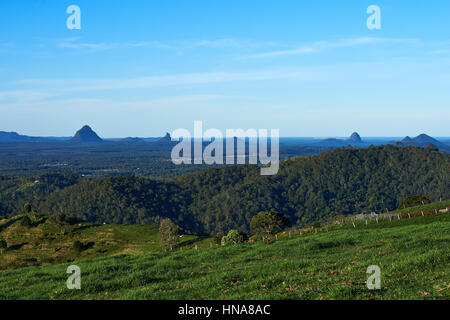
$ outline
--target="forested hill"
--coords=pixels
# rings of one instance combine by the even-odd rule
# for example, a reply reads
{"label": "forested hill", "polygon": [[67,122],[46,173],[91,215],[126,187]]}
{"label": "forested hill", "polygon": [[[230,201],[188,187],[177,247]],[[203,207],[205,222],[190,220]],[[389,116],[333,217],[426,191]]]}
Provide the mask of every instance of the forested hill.
{"label": "forested hill", "polygon": [[[273,208],[289,216],[292,223],[307,223],[337,215],[373,211],[379,212],[396,208],[401,200],[410,195],[422,195],[433,201],[450,198],[450,155],[435,152],[429,148],[381,146],[362,149],[344,148],[326,152],[316,156],[292,158],[281,163],[279,173],[274,176],[261,176],[257,166],[232,166],[208,169],[161,182],[135,177],[118,177],[91,179],[84,178],[68,187],[63,186],[42,197],[35,194],[31,200],[41,213],[63,213],[90,221],[112,223],[146,223],[157,222],[162,217],[169,217],[184,228],[193,232],[212,233],[234,228],[247,232],[251,218],[260,211]],[[11,207],[15,205],[3,199],[0,206],[9,216],[14,213]],[[16,196],[18,204],[26,200],[27,193],[22,193],[22,198]]]}
{"label": "forested hill", "polygon": [[259,171],[252,167],[240,168],[240,170],[226,170],[222,168],[206,170],[174,179],[179,185],[196,193],[188,210],[205,225],[207,233],[216,230],[225,230],[231,226],[236,227],[248,226],[252,216],[262,210],[273,208],[289,216],[292,223],[307,223],[336,215],[357,213],[365,211],[374,211],[379,212],[396,208],[402,199],[413,194],[423,195],[433,200],[446,199],[450,198],[450,156],[419,148],[400,148],[392,146],[382,146],[363,149],[347,148],[326,152],[316,156],[295,158],[282,162],[279,173],[274,176],[260,176]]}

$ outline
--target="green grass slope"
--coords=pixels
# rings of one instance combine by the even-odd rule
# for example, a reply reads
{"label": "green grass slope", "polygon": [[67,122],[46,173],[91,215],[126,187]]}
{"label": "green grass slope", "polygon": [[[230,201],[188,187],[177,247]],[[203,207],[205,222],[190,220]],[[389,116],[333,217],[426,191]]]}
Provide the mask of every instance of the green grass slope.
{"label": "green grass slope", "polygon": [[[29,266],[51,265],[61,263],[84,260],[99,257],[119,255],[134,255],[162,251],[159,241],[158,226],[152,225],[105,225],[82,222],[63,226],[59,226],[49,222],[48,216],[38,216],[30,227],[21,226],[20,220],[24,215],[20,215],[10,219],[0,219],[0,238],[7,240],[8,247],[0,256],[0,270],[13,269]],[[183,235],[180,241],[180,246],[186,249],[196,247],[200,248],[210,246],[211,239],[190,235]],[[86,246],[86,250],[78,253],[73,247],[74,241],[79,241]]]}
{"label": "green grass slope", "polygon": [[[0,299],[450,299],[450,213],[440,213],[435,215],[418,216],[410,219],[376,221],[351,223],[331,227],[326,231],[289,237],[285,233],[280,235],[275,243],[268,245],[258,242],[225,247],[190,250],[183,249],[168,253],[160,251],[148,254],[112,256],[50,266],[30,267],[14,270],[0,271]],[[66,285],[66,268],[73,263],[81,268],[81,290],[67,290]],[[381,268],[382,290],[368,290],[365,283],[368,277],[366,270],[369,265],[377,265]]]}

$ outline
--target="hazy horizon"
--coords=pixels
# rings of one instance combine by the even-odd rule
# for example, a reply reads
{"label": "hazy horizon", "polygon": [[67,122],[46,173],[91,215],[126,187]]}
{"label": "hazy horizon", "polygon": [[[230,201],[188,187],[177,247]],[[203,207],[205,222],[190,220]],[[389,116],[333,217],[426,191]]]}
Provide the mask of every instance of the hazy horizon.
{"label": "hazy horizon", "polygon": [[[357,132],[363,140],[371,140],[380,139],[384,140],[393,139],[402,139],[408,136],[413,138],[421,134],[426,134],[436,139],[450,139],[450,136],[432,136],[425,132],[423,132],[411,135],[393,136],[365,136],[358,132]],[[109,140],[129,138],[158,138],[162,137],[167,133],[171,134],[172,132],[167,130],[160,134],[151,136],[152,135],[139,136],[131,134],[126,135],[122,136],[104,136],[93,127],[88,126],[103,139]],[[280,135],[280,139],[294,139],[315,140],[326,139],[328,138],[345,139],[349,138],[352,133],[357,131],[352,131],[346,136],[322,136],[318,135],[314,136],[286,136]],[[27,134],[22,131],[16,130],[8,131],[2,130],[0,127],[0,132],[14,133],[14,132],[20,135],[33,137],[56,138],[71,138],[75,134],[77,130],[81,129],[81,127],[72,132],[74,134],[66,135],[53,135],[49,136],[40,134],[35,135]],[[241,128],[245,130],[251,128]],[[240,129],[238,128],[232,128],[235,129]]]}
{"label": "hazy horizon", "polygon": [[[4,1],[0,2],[0,29],[7,31],[0,34],[0,131],[17,131],[30,136],[70,136],[87,122],[103,137],[153,137],[178,128],[192,129],[193,120],[202,120],[207,128],[235,128],[278,129],[283,137],[346,137],[356,130],[363,136],[415,136],[423,132],[433,136],[449,136],[448,121],[450,117],[450,38],[447,31],[450,25],[447,15],[450,5],[437,0],[411,5],[406,1],[379,0],[375,4],[381,8],[381,30],[367,29],[367,8],[373,1],[313,2],[263,0],[256,3],[233,0],[220,2],[202,1],[96,1],[78,0],[74,2],[45,0],[37,3]],[[68,5],[77,4],[81,11],[81,30],[69,30],[66,25]]]}

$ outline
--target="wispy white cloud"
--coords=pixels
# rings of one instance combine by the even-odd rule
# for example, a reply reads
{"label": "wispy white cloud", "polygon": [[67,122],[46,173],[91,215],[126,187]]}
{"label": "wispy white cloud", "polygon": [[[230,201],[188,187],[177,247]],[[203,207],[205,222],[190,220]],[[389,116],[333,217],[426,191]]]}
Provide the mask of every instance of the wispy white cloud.
{"label": "wispy white cloud", "polygon": [[68,97],[60,96],[50,99],[20,100],[0,102],[0,111],[5,110],[12,110],[15,112],[19,109],[42,113],[67,112],[75,113],[110,112],[118,112],[126,114],[128,112],[152,111],[165,112],[170,114],[181,109],[189,107],[190,110],[198,108],[204,110],[218,103],[223,104],[230,101],[236,101],[240,102],[255,99],[251,97],[215,94],[200,94],[196,95],[185,95],[154,98],[145,97],[140,99],[121,100],[106,98]]}
{"label": "wispy white cloud", "polygon": [[287,50],[283,50],[268,52],[256,54],[248,55],[243,58],[267,58],[283,56],[288,56],[297,55],[308,54],[313,53],[319,51],[315,48],[311,47],[302,47],[300,48]]}
{"label": "wispy white cloud", "polygon": [[157,41],[140,41],[116,43],[94,42],[81,42],[81,37],[73,37],[69,38],[63,39],[57,42],[57,47],[63,48],[74,49],[87,49],[95,51],[104,50],[118,49],[135,48],[170,48],[170,46],[164,43]]}
{"label": "wispy white cloud", "polygon": [[27,103],[31,103],[39,101],[54,96],[54,95],[46,92],[42,92],[34,90],[12,90],[10,91],[6,91],[0,92],[0,104],[15,103],[20,103],[18,104]]}
{"label": "wispy white cloud", "polygon": [[154,76],[124,79],[74,79],[68,80],[64,79],[56,80],[43,80],[37,79],[16,81],[11,84],[16,85],[41,86],[54,88],[53,90],[76,91],[95,91],[125,89],[140,89],[161,87],[174,86],[195,85],[233,82],[275,80],[280,79],[299,78],[304,76],[304,72],[300,70],[296,71],[281,69],[277,70],[259,70],[243,72],[210,72],[181,74]]}
{"label": "wispy white cloud", "polygon": [[[375,81],[379,83],[385,80],[399,79],[403,82],[407,79],[419,79],[424,80],[423,76],[416,78],[418,74],[424,75],[430,74],[431,81],[437,81],[437,76],[432,70],[442,69],[442,63],[419,63],[407,60],[398,59],[394,61],[382,62],[335,64],[330,64],[277,68],[258,69],[243,71],[204,72],[161,75],[155,75],[143,77],[96,79],[89,78],[67,79],[29,79],[5,83],[6,87],[13,88],[17,91],[0,92],[0,103],[14,99],[46,99],[61,96],[84,96],[91,97],[95,94],[102,94],[109,92],[115,94],[121,91],[147,95],[146,89],[165,88],[174,87],[181,88],[193,86],[207,90],[214,90],[216,84],[231,83],[240,87],[242,83],[254,83],[261,82],[272,83],[277,86],[283,81],[304,84],[315,84],[344,83],[352,81],[359,83]],[[439,81],[449,81],[441,77]]]}
{"label": "wispy white cloud", "polygon": [[235,47],[239,47],[243,45],[243,42],[235,40],[235,39],[226,38],[224,39],[207,40],[203,40],[197,41],[192,43],[191,47],[207,47],[218,48]]}
{"label": "wispy white cloud", "polygon": [[284,56],[289,56],[309,54],[323,51],[331,49],[355,47],[358,46],[376,44],[415,44],[420,44],[420,40],[416,39],[386,38],[369,37],[360,37],[356,38],[341,39],[334,41],[318,41],[311,44],[298,46],[290,49],[273,51],[254,54],[247,55],[243,57],[247,59],[264,58],[268,58]]}
{"label": "wispy white cloud", "polygon": [[186,50],[202,48],[224,49],[227,48],[255,48],[281,46],[281,44],[272,41],[260,42],[228,38],[194,40],[172,41],[142,41],[120,42],[111,43],[103,42],[88,42],[84,41],[79,37],[69,37],[71,38],[58,39],[56,46],[61,48],[74,49],[85,49],[94,51],[133,48],[151,48],[179,50]]}
{"label": "wispy white cloud", "polygon": [[271,41],[257,42],[256,41],[240,40],[229,38],[222,38],[224,39],[204,40],[196,41],[192,41],[190,45],[188,41],[187,46],[194,47],[200,47],[221,48],[250,48],[265,47],[269,47],[280,46],[280,43]]}

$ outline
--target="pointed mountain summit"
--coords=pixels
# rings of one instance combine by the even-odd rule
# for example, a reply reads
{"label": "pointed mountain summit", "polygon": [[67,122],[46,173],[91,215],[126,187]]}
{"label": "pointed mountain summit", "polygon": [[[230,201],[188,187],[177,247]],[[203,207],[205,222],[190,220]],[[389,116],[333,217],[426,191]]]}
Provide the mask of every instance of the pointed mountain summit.
{"label": "pointed mountain summit", "polygon": [[416,137],[411,139],[409,136],[405,137],[401,142],[406,145],[419,146],[424,146],[432,144],[438,146],[443,144],[439,141],[425,134],[421,134]]}
{"label": "pointed mountain summit", "polygon": [[85,125],[81,129],[77,131],[73,138],[70,140],[74,142],[86,143],[101,142],[103,141],[89,126]]}
{"label": "pointed mountain summit", "polygon": [[161,137],[160,141],[172,141],[170,133],[166,132],[166,134],[162,139]]}
{"label": "pointed mountain summit", "polygon": [[357,145],[359,146],[364,144],[364,142],[361,138],[359,134],[357,132],[353,132],[350,137],[346,139],[330,138],[325,139],[318,142],[317,145],[328,147],[337,147],[351,145]]}
{"label": "pointed mountain summit", "polygon": [[413,143],[413,139],[412,139],[408,136],[406,136],[401,142],[405,144]]}
{"label": "pointed mountain summit", "polygon": [[355,133],[352,133],[348,140],[354,143],[361,143],[363,142],[360,136],[357,132],[353,132]]}
{"label": "pointed mountain summit", "polygon": [[425,134],[421,134],[414,138],[414,140],[415,142],[422,145],[426,145],[430,144],[439,145],[440,143],[439,141]]}

